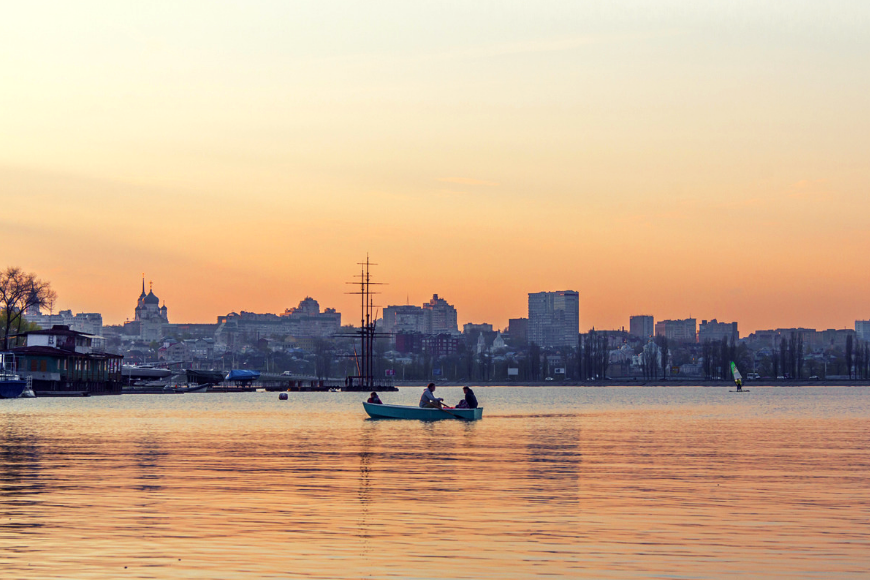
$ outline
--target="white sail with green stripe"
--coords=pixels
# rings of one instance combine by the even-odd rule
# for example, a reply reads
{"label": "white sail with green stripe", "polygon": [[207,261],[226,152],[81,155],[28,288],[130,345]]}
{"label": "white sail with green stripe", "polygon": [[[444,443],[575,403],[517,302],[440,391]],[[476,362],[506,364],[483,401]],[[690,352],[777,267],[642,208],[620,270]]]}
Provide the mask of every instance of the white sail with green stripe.
{"label": "white sail with green stripe", "polygon": [[731,367],[733,378],[735,382],[738,386],[742,386],[742,376],[739,371],[735,362],[733,360],[731,363]]}

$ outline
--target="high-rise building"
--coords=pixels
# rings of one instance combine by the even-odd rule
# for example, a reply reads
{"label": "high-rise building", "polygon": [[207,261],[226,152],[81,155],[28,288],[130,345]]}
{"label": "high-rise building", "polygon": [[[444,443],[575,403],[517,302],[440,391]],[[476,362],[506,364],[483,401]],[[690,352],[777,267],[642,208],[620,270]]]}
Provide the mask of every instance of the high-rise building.
{"label": "high-rise building", "polygon": [[646,338],[654,336],[655,332],[654,317],[650,315],[637,315],[630,317],[630,322],[629,333],[637,337]]}
{"label": "high-rise building", "polygon": [[721,341],[726,339],[733,343],[739,339],[739,335],[737,322],[728,323],[718,322],[715,318],[709,321],[703,319],[698,330],[698,342],[703,343],[707,341]]}
{"label": "high-rise building", "polygon": [[511,340],[514,345],[524,344],[528,343],[528,318],[518,318],[516,319],[509,319],[508,334]]}
{"label": "high-rise building", "polygon": [[564,291],[529,293],[528,322],[528,342],[544,347],[552,347],[565,346],[572,347],[577,345],[579,333],[579,292],[567,290]]}
{"label": "high-rise building", "polygon": [[458,333],[458,323],[457,312],[454,306],[450,305],[445,299],[439,298],[438,294],[434,294],[431,300],[423,305],[423,310],[427,312],[427,327],[426,332],[429,334],[449,333],[454,334]]}
{"label": "high-rise building", "polygon": [[678,320],[664,320],[655,324],[655,336],[665,336],[669,341],[695,343],[697,336],[697,330],[696,319],[692,318]]}
{"label": "high-rise building", "polygon": [[855,320],[855,331],[856,335],[859,340],[866,341],[870,340],[870,320]]}

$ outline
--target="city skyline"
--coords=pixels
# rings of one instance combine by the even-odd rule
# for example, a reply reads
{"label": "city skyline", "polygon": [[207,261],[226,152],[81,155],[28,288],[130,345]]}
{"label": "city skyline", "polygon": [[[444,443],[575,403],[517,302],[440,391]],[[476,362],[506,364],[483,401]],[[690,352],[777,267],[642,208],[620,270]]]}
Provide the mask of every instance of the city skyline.
{"label": "city skyline", "polygon": [[[578,294],[579,308],[579,329],[582,334],[594,328],[598,330],[622,330],[636,334],[632,327],[633,320],[649,318],[658,328],[662,323],[674,322],[681,323],[688,320],[704,321],[721,319],[720,324],[724,324],[726,318],[719,316],[675,316],[667,318],[646,314],[630,314],[625,323],[609,327],[598,325],[583,326],[583,306],[582,295],[572,290],[546,290],[526,293],[525,310],[508,317],[504,324],[487,320],[467,319],[459,314],[463,311],[454,303],[447,301],[437,293],[431,294],[428,302],[422,301],[415,303],[406,295],[406,302],[386,305],[375,308],[381,320],[386,309],[404,308],[407,304],[422,314],[428,305],[437,301],[442,302],[452,310],[460,328],[464,325],[490,324],[495,329],[507,329],[510,319],[523,318],[530,316],[530,302],[533,296],[547,294]],[[814,328],[818,330],[833,329],[849,329],[858,330],[858,325],[867,317],[855,316],[850,323],[843,326],[815,326],[806,324],[778,325],[761,328],[746,328],[740,319],[729,319],[728,324],[739,324],[741,339],[757,331],[797,328]],[[263,314],[284,315],[295,307],[282,306],[282,310],[266,311],[242,307],[219,314],[208,320],[190,320],[177,317],[173,314],[171,324],[213,324],[229,314],[245,312]],[[129,316],[121,320],[108,319],[104,312],[98,308],[90,311],[71,307],[63,306],[63,299],[61,295],[52,311],[56,313],[63,311],[82,313],[97,313],[103,315],[103,323],[107,325],[120,325],[138,320],[138,307],[132,309],[133,316]],[[345,298],[350,298],[349,309],[345,311],[325,303],[324,308],[335,309],[342,317],[341,324],[354,326],[358,314],[353,309],[360,307],[356,298],[348,294],[344,294]],[[141,277],[140,285],[139,307],[144,296],[145,278]],[[160,296],[154,307],[160,306],[165,314],[166,297]],[[311,294],[303,294],[300,303],[314,299],[317,303],[321,301]],[[148,285],[149,295],[153,294],[153,280]],[[43,308],[43,314],[48,314],[47,309]]]}
{"label": "city skyline", "polygon": [[545,5],[353,3],[150,4],[147,10],[94,2],[10,6],[0,24],[0,106],[5,113],[0,148],[0,200],[17,211],[0,219],[14,249],[7,261],[53,282],[63,308],[102,312],[110,323],[130,318],[127,295],[143,269],[179,319],[203,323],[240,308],[277,313],[307,294],[348,313],[355,303],[343,293],[365,251],[375,258],[386,304],[421,303],[436,291],[457,305],[461,322],[490,322],[500,327],[523,312],[527,293],[570,287],[580,293],[581,328],[622,328],[633,314],[652,311],[658,319],[709,318],[738,321],[745,330],[793,326],[840,329],[868,316],[867,228],[870,136],[866,69],[870,7],[862,3],[688,2],[594,2]]}

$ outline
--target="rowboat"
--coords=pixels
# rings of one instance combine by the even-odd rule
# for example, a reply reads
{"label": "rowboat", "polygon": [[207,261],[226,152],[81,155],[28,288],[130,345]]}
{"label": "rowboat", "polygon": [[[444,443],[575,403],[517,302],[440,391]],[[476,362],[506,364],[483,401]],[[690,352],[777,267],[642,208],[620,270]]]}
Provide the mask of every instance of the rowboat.
{"label": "rowboat", "polygon": [[448,419],[469,420],[478,420],[482,418],[483,408],[467,409],[461,409],[457,408],[451,409],[425,408],[406,406],[379,404],[363,402],[363,406],[370,417],[378,419],[384,418],[425,420],[427,421]]}

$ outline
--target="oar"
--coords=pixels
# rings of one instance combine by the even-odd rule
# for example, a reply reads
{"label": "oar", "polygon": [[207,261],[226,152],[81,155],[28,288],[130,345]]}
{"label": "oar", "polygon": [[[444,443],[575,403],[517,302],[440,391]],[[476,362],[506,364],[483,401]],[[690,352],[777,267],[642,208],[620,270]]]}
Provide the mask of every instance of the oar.
{"label": "oar", "polygon": [[447,410],[442,407],[438,407],[439,409],[455,418],[459,420],[467,421],[468,419],[465,418],[454,414]]}

